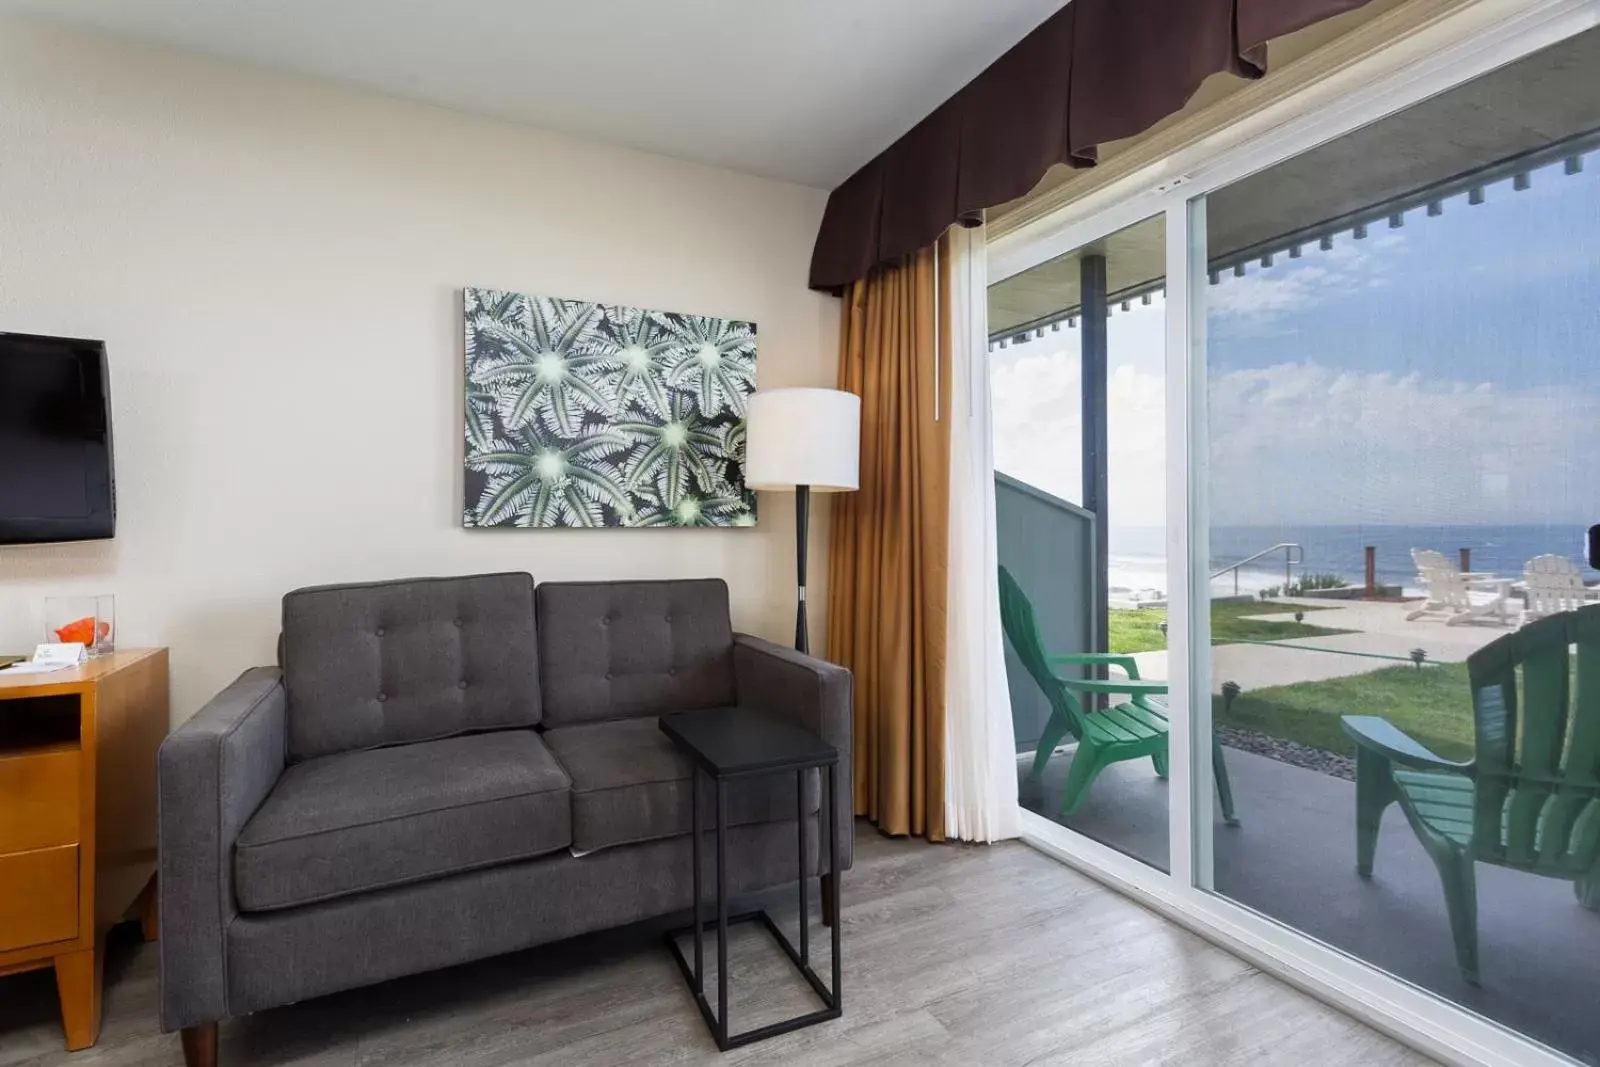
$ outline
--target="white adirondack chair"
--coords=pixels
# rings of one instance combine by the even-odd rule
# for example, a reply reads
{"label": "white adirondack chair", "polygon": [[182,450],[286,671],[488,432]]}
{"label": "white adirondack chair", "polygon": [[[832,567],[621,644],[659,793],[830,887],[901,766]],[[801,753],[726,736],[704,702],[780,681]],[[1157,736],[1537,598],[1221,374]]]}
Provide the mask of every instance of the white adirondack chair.
{"label": "white adirondack chair", "polygon": [[1509,608],[1512,581],[1487,575],[1462,573],[1447,557],[1437,551],[1413,549],[1412,553],[1426,597],[1422,605],[1407,615],[1408,622],[1426,615],[1442,616],[1449,626],[1479,621],[1490,621],[1502,626],[1510,625]]}
{"label": "white adirondack chair", "polygon": [[1525,569],[1525,582],[1527,602],[1524,618],[1528,621],[1580,607],[1589,599],[1590,591],[1585,586],[1581,571],[1568,557],[1548,554],[1529,559]]}

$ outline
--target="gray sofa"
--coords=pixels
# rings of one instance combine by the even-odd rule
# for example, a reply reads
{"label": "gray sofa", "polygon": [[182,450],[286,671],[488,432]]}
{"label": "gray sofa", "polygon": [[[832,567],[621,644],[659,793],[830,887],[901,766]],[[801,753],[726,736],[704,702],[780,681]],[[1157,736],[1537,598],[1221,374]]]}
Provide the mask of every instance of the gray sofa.
{"label": "gray sofa", "polygon": [[[249,670],[168,738],[159,753],[159,854],[162,1029],[181,1030],[190,1064],[215,1062],[218,1020],[684,909],[691,905],[689,769],[657,728],[656,716],[674,710],[728,706],[760,708],[803,724],[841,749],[841,781],[850,782],[851,678],[843,669],[730,629],[727,586],[716,580],[541,584],[521,573],[304,588],[284,597],[280,665]],[[739,894],[794,881],[797,875],[795,786],[788,774],[745,782],[729,799],[729,890]],[[849,788],[844,788],[837,812],[818,812],[820,791],[814,773],[805,798],[815,826],[839,835],[842,869],[851,863]],[[823,874],[827,855],[814,832],[806,874]],[[837,908],[837,873],[825,873],[824,910]]]}

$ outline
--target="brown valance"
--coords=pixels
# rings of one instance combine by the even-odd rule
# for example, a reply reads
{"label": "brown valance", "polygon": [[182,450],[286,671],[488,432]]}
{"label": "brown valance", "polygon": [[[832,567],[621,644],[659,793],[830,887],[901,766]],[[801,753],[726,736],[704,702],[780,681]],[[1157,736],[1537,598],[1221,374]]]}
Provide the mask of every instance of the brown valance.
{"label": "brown valance", "polygon": [[1364,4],[1368,0],[1072,0],[944,104],[831,193],[813,253],[810,287],[836,292],[881,264],[928,246],[953,223],[976,219],[980,211],[1026,194],[1052,165],[1093,166],[1098,144],[1135,135],[1182,108],[1206,77],[1222,70],[1253,79],[1266,72],[1266,41]]}

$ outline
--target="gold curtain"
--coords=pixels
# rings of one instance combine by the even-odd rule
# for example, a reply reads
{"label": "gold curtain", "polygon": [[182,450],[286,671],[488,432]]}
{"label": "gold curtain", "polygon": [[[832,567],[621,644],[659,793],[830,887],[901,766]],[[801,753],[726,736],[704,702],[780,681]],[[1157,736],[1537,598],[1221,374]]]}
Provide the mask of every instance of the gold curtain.
{"label": "gold curtain", "polygon": [[830,659],[851,669],[855,679],[855,809],[890,834],[912,834],[944,840],[945,716],[950,419],[949,246],[942,238],[937,247],[920,250],[853,283],[844,294],[838,387],[862,398],[860,490],[833,497],[829,559],[827,652]]}

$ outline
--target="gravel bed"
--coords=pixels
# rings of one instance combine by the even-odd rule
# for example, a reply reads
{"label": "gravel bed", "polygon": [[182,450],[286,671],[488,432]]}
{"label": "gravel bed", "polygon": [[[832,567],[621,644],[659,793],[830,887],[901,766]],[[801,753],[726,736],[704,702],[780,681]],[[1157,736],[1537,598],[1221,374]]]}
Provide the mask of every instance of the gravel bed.
{"label": "gravel bed", "polygon": [[1310,770],[1351,781],[1355,781],[1355,763],[1353,759],[1339,754],[1266,735],[1259,732],[1218,724],[1213,727],[1222,745],[1250,752]]}

